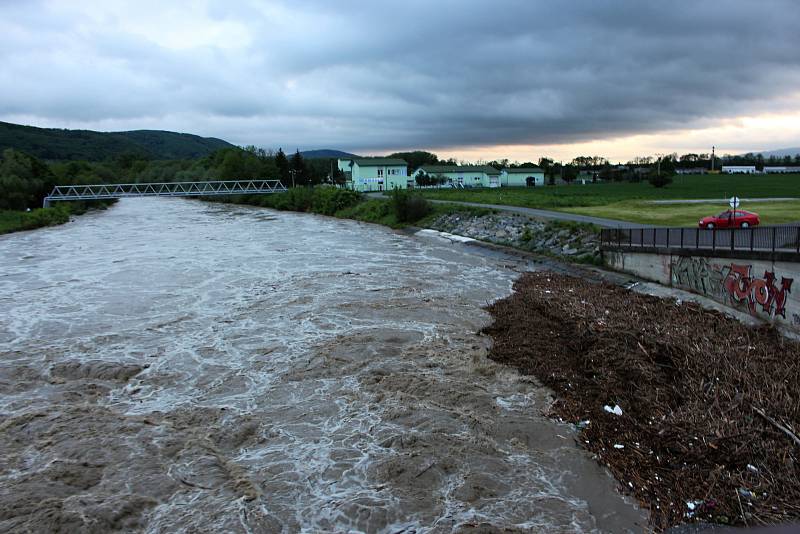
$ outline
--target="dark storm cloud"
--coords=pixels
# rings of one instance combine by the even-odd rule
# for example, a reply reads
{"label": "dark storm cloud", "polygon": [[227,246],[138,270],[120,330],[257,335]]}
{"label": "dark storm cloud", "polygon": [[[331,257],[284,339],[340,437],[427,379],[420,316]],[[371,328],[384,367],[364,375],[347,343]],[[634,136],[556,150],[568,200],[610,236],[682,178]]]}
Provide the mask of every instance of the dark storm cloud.
{"label": "dark storm cloud", "polygon": [[163,8],[161,3],[102,3],[77,9],[68,2],[0,2],[0,117],[30,117],[47,125],[62,122],[190,129],[244,143],[339,147],[360,150],[427,146],[446,147],[504,144],[552,144],[688,127],[719,118],[780,109],[797,90],[800,79],[800,11],[795,0],[753,1],[749,0],[646,2],[640,0],[548,2],[544,1],[335,2],[302,0],[290,3],[253,2],[232,7],[226,2],[203,2]]}

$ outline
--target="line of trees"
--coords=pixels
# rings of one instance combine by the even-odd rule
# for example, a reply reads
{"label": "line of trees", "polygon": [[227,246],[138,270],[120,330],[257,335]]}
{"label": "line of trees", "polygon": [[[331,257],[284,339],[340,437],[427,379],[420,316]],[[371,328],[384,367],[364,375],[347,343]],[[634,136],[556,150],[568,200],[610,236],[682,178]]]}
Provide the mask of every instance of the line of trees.
{"label": "line of trees", "polygon": [[[15,149],[6,149],[0,155],[0,208],[17,210],[40,207],[43,199],[55,185],[104,183],[195,181],[278,178],[284,185],[301,187],[328,183],[340,185],[345,184],[345,175],[332,158],[306,159],[297,149],[290,157],[280,148],[272,150],[249,146],[224,148],[202,158],[174,160],[150,160],[140,153],[126,152],[102,161],[75,161],[45,162]],[[635,157],[623,165],[613,165],[603,156],[579,156],[566,163],[542,156],[537,162],[512,162],[507,159],[475,162],[496,169],[533,166],[543,169],[548,183],[574,182],[578,177],[607,181],[649,181],[659,188],[668,184],[676,170],[697,168],[712,169],[711,155],[702,153],[674,154]],[[753,165],[760,170],[766,165],[800,166],[800,155],[780,157],[749,153],[739,156],[714,156],[713,167],[718,170],[724,165]],[[436,154],[425,151],[395,152],[388,157],[403,159],[409,164],[409,175],[423,165],[454,166],[465,163],[452,158],[440,159]],[[416,182],[422,186],[443,185],[443,177],[423,175]]]}
{"label": "line of trees", "polygon": [[43,198],[57,185],[165,182],[255,179],[280,179],[284,185],[301,187],[327,183],[344,184],[345,176],[333,159],[307,159],[297,150],[289,156],[280,148],[274,151],[252,146],[223,148],[207,156],[194,159],[168,160],[151,160],[139,153],[126,152],[102,161],[67,161],[45,162],[18,150],[7,149],[0,153],[0,209],[23,210],[41,207]]}

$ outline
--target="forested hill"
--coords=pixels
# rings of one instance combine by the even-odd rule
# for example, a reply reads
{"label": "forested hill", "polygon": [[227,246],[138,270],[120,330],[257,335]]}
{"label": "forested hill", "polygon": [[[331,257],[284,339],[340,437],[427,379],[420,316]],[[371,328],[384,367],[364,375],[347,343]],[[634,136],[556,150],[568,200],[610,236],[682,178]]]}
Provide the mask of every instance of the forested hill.
{"label": "forested hill", "polygon": [[149,159],[191,159],[206,156],[219,149],[233,147],[229,142],[214,138],[205,138],[195,135],[165,131],[143,130],[124,132],[98,132],[87,130],[74,130],[43,128],[0,122],[0,153],[7,148],[14,148],[44,160],[55,161],[76,160],[101,161],[127,154]]}
{"label": "forested hill", "polygon": [[308,159],[321,159],[325,158],[329,159],[346,158],[358,158],[359,156],[344,151],[329,149],[319,149],[317,150],[309,150],[300,152],[303,158]]}

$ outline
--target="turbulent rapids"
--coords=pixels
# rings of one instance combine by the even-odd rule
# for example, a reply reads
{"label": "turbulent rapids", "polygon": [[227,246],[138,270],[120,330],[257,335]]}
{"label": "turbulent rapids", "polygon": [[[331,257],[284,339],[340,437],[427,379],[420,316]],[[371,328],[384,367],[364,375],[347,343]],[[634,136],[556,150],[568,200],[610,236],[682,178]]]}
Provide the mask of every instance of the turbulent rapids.
{"label": "turbulent rapids", "polygon": [[357,531],[367,532],[638,531],[647,522],[642,512],[617,494],[613,479],[574,443],[575,431],[541,416],[549,401],[547,390],[486,358],[489,340],[477,333],[489,320],[486,304],[508,294],[522,266],[510,258],[477,255],[455,245],[349,221],[185,200],[128,198],[105,212],[86,215],[64,226],[0,237],[0,531],[284,532]]}

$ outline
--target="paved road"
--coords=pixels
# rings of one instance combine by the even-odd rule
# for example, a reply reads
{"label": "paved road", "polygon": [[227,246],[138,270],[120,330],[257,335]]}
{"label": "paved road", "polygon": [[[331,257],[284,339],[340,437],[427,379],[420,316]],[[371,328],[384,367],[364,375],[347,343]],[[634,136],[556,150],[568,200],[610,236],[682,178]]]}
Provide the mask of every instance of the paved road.
{"label": "paved road", "polygon": [[518,213],[532,217],[565,221],[570,221],[593,224],[601,227],[614,228],[648,228],[657,226],[638,223],[562,212],[530,208],[514,206],[490,204],[484,204],[469,202],[463,202],[436,200],[429,200],[432,202],[448,204],[456,204],[475,207],[489,208],[504,211]]}

